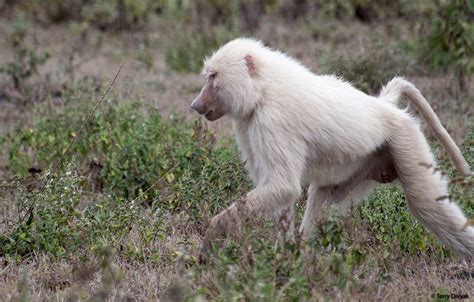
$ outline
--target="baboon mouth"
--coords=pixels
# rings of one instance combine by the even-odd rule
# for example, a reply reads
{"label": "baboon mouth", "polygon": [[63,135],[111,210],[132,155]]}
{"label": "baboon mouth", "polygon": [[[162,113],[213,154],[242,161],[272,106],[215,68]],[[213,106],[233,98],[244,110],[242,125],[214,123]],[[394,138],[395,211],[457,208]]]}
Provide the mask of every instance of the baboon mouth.
{"label": "baboon mouth", "polygon": [[205,114],[205,118],[209,121],[214,121],[218,119],[224,115],[218,111],[211,111]]}
{"label": "baboon mouth", "polygon": [[210,118],[213,112],[212,110],[210,111],[205,114],[205,118],[207,119],[211,119]]}

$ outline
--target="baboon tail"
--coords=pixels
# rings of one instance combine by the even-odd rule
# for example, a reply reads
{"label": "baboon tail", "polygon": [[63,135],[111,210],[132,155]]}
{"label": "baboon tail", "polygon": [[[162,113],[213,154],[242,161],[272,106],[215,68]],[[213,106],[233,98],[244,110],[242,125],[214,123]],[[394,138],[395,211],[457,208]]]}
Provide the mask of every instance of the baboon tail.
{"label": "baboon tail", "polygon": [[417,124],[407,117],[397,125],[389,141],[389,149],[393,157],[398,176],[403,187],[410,210],[417,220],[428,230],[436,236],[445,244],[458,253],[470,257],[474,257],[474,226],[470,226],[468,220],[457,205],[449,199],[446,181],[440,171],[436,170],[436,164],[428,143]]}
{"label": "baboon tail", "polygon": [[469,165],[463,156],[460,150],[447,131],[442,125],[439,119],[427,101],[416,87],[411,83],[400,77],[396,77],[389,82],[386,86],[382,88],[379,98],[390,102],[397,106],[401,96],[406,96],[411,104],[415,106],[417,110],[423,117],[433,130],[436,136],[449,155],[458,171],[464,176],[468,176],[472,175]]}

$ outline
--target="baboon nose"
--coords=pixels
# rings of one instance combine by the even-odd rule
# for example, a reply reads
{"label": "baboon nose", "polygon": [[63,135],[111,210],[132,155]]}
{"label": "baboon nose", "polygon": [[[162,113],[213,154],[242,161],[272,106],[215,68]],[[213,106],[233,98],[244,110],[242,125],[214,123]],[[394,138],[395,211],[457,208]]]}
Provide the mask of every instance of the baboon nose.
{"label": "baboon nose", "polygon": [[198,107],[199,106],[196,106],[195,102],[193,102],[190,107],[195,110],[199,112]]}
{"label": "baboon nose", "polygon": [[198,101],[200,100],[196,100],[191,104],[191,108],[195,110],[200,114],[202,115],[203,114],[207,111],[206,110],[205,106],[203,106],[202,102]]}

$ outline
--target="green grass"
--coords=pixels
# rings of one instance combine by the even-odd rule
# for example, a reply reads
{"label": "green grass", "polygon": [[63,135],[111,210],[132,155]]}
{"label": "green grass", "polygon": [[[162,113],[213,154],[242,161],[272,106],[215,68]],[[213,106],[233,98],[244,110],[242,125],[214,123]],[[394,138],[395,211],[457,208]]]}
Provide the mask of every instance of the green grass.
{"label": "green grass", "polygon": [[[11,190],[3,190],[0,196],[0,207],[4,209],[3,232],[0,236],[0,256],[15,264],[43,253],[55,261],[79,256],[83,262],[92,261],[105,280],[100,287],[107,295],[120,284],[120,270],[112,264],[114,258],[126,262],[149,263],[161,267],[181,267],[182,274],[174,280],[163,295],[195,298],[202,296],[220,301],[240,299],[269,301],[278,300],[297,300],[314,297],[329,297],[336,293],[350,299],[350,293],[364,291],[364,286],[357,278],[372,275],[380,285],[391,281],[391,272],[402,257],[431,257],[442,260],[453,256],[416,222],[407,210],[403,195],[399,190],[386,187],[378,190],[348,219],[342,220],[333,216],[315,229],[311,241],[275,242],[276,232],[270,221],[261,228],[247,228],[241,240],[227,239],[214,251],[209,264],[198,264],[196,257],[199,239],[209,218],[248,190],[249,184],[234,145],[216,142],[214,135],[198,120],[163,119],[154,109],[141,107],[139,102],[119,102],[110,97],[86,124],[82,133],[75,133],[92,107],[92,103],[74,102],[76,95],[70,94],[68,106],[61,113],[37,114],[30,126],[21,126],[4,138],[2,144],[8,151],[12,180],[5,183]],[[462,186],[453,186],[452,193],[470,216],[474,213],[470,190],[463,190]],[[58,170],[52,172],[51,168],[74,136],[78,136]],[[171,233],[180,238],[170,253],[162,253]],[[93,179],[89,166],[91,160],[103,167],[98,177]],[[30,167],[42,168],[40,176],[27,175]],[[107,265],[100,269],[104,253],[112,255]],[[93,181],[101,183],[101,190],[92,190]],[[465,154],[473,161],[472,151]],[[77,289],[85,297],[92,296]]]}
{"label": "green grass", "polygon": [[[90,112],[91,105],[73,105],[65,111],[53,116],[39,116],[30,127],[22,127],[7,136],[4,144],[9,150],[10,167],[17,180],[14,184],[18,191],[14,197],[18,215],[7,229],[11,231],[1,237],[0,255],[11,254],[27,255],[35,251],[44,251],[58,256],[91,243],[91,249],[99,242],[113,244],[134,224],[144,232],[160,237],[166,235],[159,225],[159,218],[166,213],[187,212],[189,223],[200,224],[203,219],[202,206],[214,214],[247,186],[242,166],[237,156],[235,148],[214,147],[214,137],[199,121],[169,120],[164,122],[157,112],[142,113],[137,102],[114,104],[110,100],[101,113],[97,112],[91,120],[87,122],[82,133],[75,133],[84,120],[77,112]],[[46,172],[32,180],[35,185],[33,189],[23,185],[30,167],[40,168]],[[139,209],[146,207],[158,219],[152,226],[139,218]],[[56,171],[51,170],[74,136],[79,137],[69,150],[63,165]],[[103,167],[97,179],[91,179],[92,173],[88,167],[91,160]],[[91,191],[92,181],[101,182],[103,196],[95,196]]]}

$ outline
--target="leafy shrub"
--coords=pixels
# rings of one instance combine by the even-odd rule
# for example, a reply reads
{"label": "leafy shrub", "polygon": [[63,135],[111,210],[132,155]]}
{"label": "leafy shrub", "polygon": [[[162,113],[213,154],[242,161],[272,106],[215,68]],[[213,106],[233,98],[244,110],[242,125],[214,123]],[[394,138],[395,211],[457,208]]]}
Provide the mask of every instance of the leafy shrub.
{"label": "leafy shrub", "polygon": [[[28,44],[26,40],[28,36],[28,26],[23,18],[17,18],[14,23],[13,29],[8,39],[14,54],[13,60],[0,67],[0,73],[3,73],[9,76],[13,83],[15,89],[21,92],[25,91],[25,83],[27,79],[38,72],[38,67],[44,64],[49,59],[49,53],[38,54],[37,49]],[[34,35],[32,40],[35,40]]]}
{"label": "leafy shrub", "polygon": [[198,266],[194,268],[190,283],[201,283],[204,275],[209,282],[196,289],[196,292],[208,295],[210,299],[223,300],[256,300],[260,299],[274,301],[299,300],[312,297],[318,292],[327,291],[341,291],[353,285],[352,275],[354,271],[362,262],[364,258],[358,246],[352,243],[342,226],[341,222],[333,214],[326,222],[317,229],[313,237],[307,241],[303,241],[298,237],[293,241],[286,241],[275,243],[275,239],[278,235],[272,223],[268,223],[263,227],[255,228],[247,227],[239,241],[227,240],[222,247],[214,250],[214,254],[211,258],[211,263],[203,267]]}
{"label": "leafy shrub", "polygon": [[154,1],[146,0],[131,1],[129,0],[110,0],[106,1],[91,1],[83,7],[81,9],[81,19],[87,21],[101,29],[113,28],[118,29],[127,29],[143,25],[147,20],[148,16],[156,5]]}
{"label": "leafy shrub", "polygon": [[9,6],[30,14],[44,22],[50,22],[85,21],[101,29],[128,29],[143,25],[147,21],[149,14],[161,6],[164,1],[142,0],[87,0],[83,1],[79,0],[44,0],[40,1],[30,1],[31,3],[11,2]]}
{"label": "leafy shrub", "polygon": [[433,20],[430,34],[426,37],[424,55],[426,55],[433,67],[442,68],[446,68],[452,66],[459,83],[461,90],[467,90],[468,80],[474,72],[474,27],[472,24],[472,16],[474,13],[474,5],[471,1],[457,0],[448,2],[444,5],[440,5]]}
{"label": "leafy shrub", "polygon": [[[45,117],[40,114],[34,119],[32,127],[21,128],[6,137],[5,144],[9,149],[9,158],[12,171],[19,176],[26,176],[29,168],[34,167],[46,170],[57,161],[73,137],[79,136],[68,153],[73,155],[74,166],[86,172],[91,161],[99,162],[102,166],[101,177],[104,191],[126,198],[134,198],[149,188],[154,187],[146,194],[149,200],[159,201],[160,207],[182,208],[201,205],[190,202],[200,196],[205,200],[215,196],[217,204],[240,189],[234,183],[242,183],[245,178],[242,167],[238,160],[235,148],[229,149],[222,147],[214,148],[214,138],[199,121],[187,122],[176,119],[164,122],[157,111],[152,111],[145,115],[139,109],[139,103],[130,102],[126,104],[116,105],[108,103],[102,112],[97,112],[81,133],[75,133],[84,120],[77,112],[87,112],[91,105],[73,105],[67,110],[55,116]],[[161,189],[177,195],[168,200],[169,196],[160,194]],[[199,187],[190,187],[189,183],[196,183]],[[216,195],[216,191],[225,193]]]}
{"label": "leafy shrub", "polygon": [[231,0],[227,1],[221,0],[184,1],[172,0],[84,0],[45,0],[41,1],[35,0],[27,4],[13,1],[0,2],[0,10],[11,10],[18,9],[44,21],[55,22],[61,22],[73,20],[81,22],[86,21],[101,29],[129,29],[146,24],[152,14],[189,24],[197,25],[199,32],[207,32],[210,27],[221,26],[231,31],[239,30],[252,31],[258,27],[264,15],[281,15],[289,19],[323,17],[338,19],[349,19],[354,18],[366,22],[394,17],[417,16],[432,6],[432,1],[415,2],[411,1],[397,1],[353,0],[319,1],[299,0],[295,1],[283,0]]}
{"label": "leafy shrub", "polygon": [[323,62],[326,66],[328,72],[340,76],[365,92],[373,94],[379,91],[381,87],[394,77],[401,74],[406,75],[412,72],[413,60],[400,48],[394,45],[386,45],[382,46],[380,42],[376,42],[373,47],[361,51],[357,54],[345,55],[347,56],[340,55],[328,58]]}
{"label": "leafy shrub", "polygon": [[[381,243],[390,245],[395,242],[403,253],[416,254],[414,255],[423,254],[438,253],[446,255],[451,252],[442,246],[437,238],[427,232],[416,220],[410,212],[407,206],[404,195],[400,189],[395,187],[385,186],[377,189],[374,193],[370,195],[367,201],[359,207],[360,218],[369,224],[369,229],[373,234],[376,240]],[[473,217],[474,213],[474,192],[472,189],[474,182],[474,177],[460,178],[455,178],[451,174],[452,183],[457,185],[450,186],[450,196],[461,208],[467,217]],[[474,129],[474,125],[470,125],[465,142],[466,142],[464,156],[473,167],[474,163]],[[440,166],[442,170],[453,169],[449,159],[445,159],[447,162],[441,162]]]}
{"label": "leafy shrub", "polygon": [[301,0],[297,1],[284,1],[283,7],[293,9],[291,10],[300,12],[295,16],[303,16],[308,15],[308,12],[315,13],[327,18],[336,19],[356,19],[363,22],[370,22],[389,19],[391,18],[417,16],[425,12],[430,9],[432,5],[432,1],[422,1],[416,2],[412,1],[364,0],[356,0],[314,1]]}
{"label": "leafy shrub", "polygon": [[[17,192],[13,197],[13,205],[16,209],[16,215],[5,222],[7,231],[0,235],[0,256],[28,256],[38,251],[57,257],[63,256],[71,253],[80,254],[89,254],[105,245],[121,251],[125,254],[129,253],[133,248],[127,244],[122,245],[121,239],[129,234],[132,228],[137,230],[139,239],[149,251],[152,239],[165,237],[162,216],[152,217],[144,215],[141,205],[143,199],[139,198],[127,200],[120,196],[104,195],[99,196],[88,193],[87,178],[68,168],[57,176],[46,175],[34,190],[18,185],[16,187]],[[0,204],[3,207],[12,202],[9,198],[0,198]]]}
{"label": "leafy shrub", "polygon": [[238,36],[238,32],[229,31],[223,27],[218,26],[211,30],[207,37],[201,33],[195,32],[190,33],[185,31],[176,33],[176,37],[169,45],[166,52],[166,63],[170,69],[180,72],[198,72],[202,67],[203,61],[206,55],[211,55],[212,51],[215,50],[224,43]]}
{"label": "leafy shrub", "polygon": [[[474,175],[467,177],[463,177],[459,178],[453,173],[453,169],[452,165],[444,169],[446,170],[450,169],[450,174],[452,186],[450,186],[450,194],[453,198],[461,207],[464,212],[468,218],[474,219]],[[472,172],[474,169],[474,121],[472,121],[468,128],[468,132],[466,136],[463,150],[464,150],[463,154],[467,161],[470,165]]]}
{"label": "leafy shrub", "polygon": [[144,64],[147,69],[151,69],[154,65],[154,56],[155,48],[152,44],[149,37],[147,35],[143,40],[139,42],[138,49],[138,54],[137,59]]}
{"label": "leafy shrub", "polygon": [[66,174],[54,180],[51,178],[47,180],[42,191],[38,192],[32,192],[22,189],[15,195],[15,204],[18,208],[18,216],[16,221],[10,227],[12,231],[8,234],[4,234],[0,236],[0,255],[12,254],[25,255],[37,250],[41,250],[56,255],[62,254],[68,249],[74,250],[80,243],[79,233],[76,225],[72,225],[73,221],[81,214],[75,209],[80,202],[82,190],[78,186],[80,179],[69,173]]}
{"label": "leafy shrub", "polygon": [[[186,211],[190,222],[201,223],[205,215],[213,214],[222,209],[231,198],[240,194],[246,189],[245,173],[234,148],[214,147],[214,137],[199,121],[187,122],[180,120],[163,121],[157,112],[141,113],[138,103],[116,105],[109,103],[103,113],[96,113],[93,120],[85,126],[83,133],[74,133],[83,121],[76,112],[88,112],[91,105],[78,105],[51,117],[38,116],[31,127],[21,128],[6,137],[3,145],[9,149],[11,170],[19,176],[25,176],[30,167],[40,167],[47,171],[58,158],[74,136],[80,136],[70,150],[74,156],[69,165],[63,167],[54,175],[45,175],[37,179],[41,189],[30,191],[22,189],[14,196],[18,209],[18,218],[7,228],[14,231],[2,237],[2,254],[16,253],[22,255],[41,250],[54,255],[59,255],[75,249],[78,245],[117,244],[119,238],[127,234],[132,226],[138,229],[146,242],[162,233],[161,224],[158,219],[154,228],[140,214],[141,205],[152,205],[151,210],[161,216],[168,212]],[[90,192],[90,174],[87,167],[91,160],[101,164],[100,180],[107,195],[98,197]],[[203,207],[209,212],[202,212]]]}
{"label": "leafy shrub", "polygon": [[384,244],[392,244],[394,241],[398,243],[401,251],[413,254],[426,253],[433,249],[441,250],[442,248],[435,237],[427,233],[419,223],[415,219],[407,207],[403,193],[399,189],[391,187],[385,187],[376,190],[376,193],[371,195],[368,200],[360,208],[361,218],[369,223],[369,228],[373,233],[376,240]]}
{"label": "leafy shrub", "polygon": [[[143,26],[148,20],[150,15],[154,13],[159,14],[164,17],[168,17],[174,20],[189,21],[194,24],[219,25],[235,31],[239,26],[249,29],[253,29],[258,25],[261,15],[272,7],[276,6],[277,1],[273,0],[258,1],[248,0],[236,0],[228,1],[216,0],[194,1],[159,0],[87,0],[83,1],[75,0],[44,0],[42,1],[33,1],[27,5],[13,2],[4,4],[0,1],[0,9],[14,8],[47,22],[83,21],[88,22],[100,29],[128,29]],[[197,26],[202,30],[202,26]]]}
{"label": "leafy shrub", "polygon": [[202,63],[205,57],[205,56],[209,54],[212,48],[205,42],[203,37],[198,35],[198,36],[190,39],[188,38],[182,37],[182,39],[178,39],[174,40],[168,48],[166,54],[166,62],[168,67],[173,70],[180,72],[190,71],[194,72],[198,72],[202,67]]}

